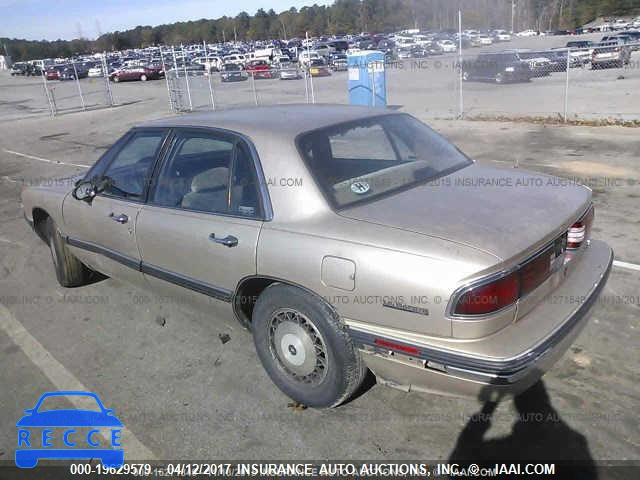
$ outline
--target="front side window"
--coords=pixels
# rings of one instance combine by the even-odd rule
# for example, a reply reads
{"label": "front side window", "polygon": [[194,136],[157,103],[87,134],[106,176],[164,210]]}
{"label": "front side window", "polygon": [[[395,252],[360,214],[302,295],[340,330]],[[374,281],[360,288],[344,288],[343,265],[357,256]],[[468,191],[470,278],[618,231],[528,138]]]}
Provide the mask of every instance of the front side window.
{"label": "front side window", "polygon": [[409,115],[395,114],[359,120],[329,127],[303,134],[298,139],[297,144],[305,162],[330,204],[337,209],[372,199],[384,194],[389,194],[441,176],[468,165],[472,162],[451,144],[424,124]]}
{"label": "front side window", "polygon": [[118,197],[136,200],[141,200],[155,159],[159,151],[165,134],[163,130],[143,131],[133,133],[124,145],[115,155],[103,175],[110,182],[104,192],[105,194]]}

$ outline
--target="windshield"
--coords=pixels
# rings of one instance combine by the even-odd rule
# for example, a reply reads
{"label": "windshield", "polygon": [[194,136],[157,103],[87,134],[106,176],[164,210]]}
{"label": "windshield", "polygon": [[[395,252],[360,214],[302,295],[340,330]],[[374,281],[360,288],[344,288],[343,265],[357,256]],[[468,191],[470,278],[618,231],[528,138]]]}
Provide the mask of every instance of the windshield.
{"label": "windshield", "polygon": [[451,144],[424,124],[407,114],[390,114],[349,122],[302,134],[297,141],[300,152],[318,184],[333,207],[340,208],[370,200],[382,195],[405,189],[419,183],[428,181],[470,164],[470,160]]}

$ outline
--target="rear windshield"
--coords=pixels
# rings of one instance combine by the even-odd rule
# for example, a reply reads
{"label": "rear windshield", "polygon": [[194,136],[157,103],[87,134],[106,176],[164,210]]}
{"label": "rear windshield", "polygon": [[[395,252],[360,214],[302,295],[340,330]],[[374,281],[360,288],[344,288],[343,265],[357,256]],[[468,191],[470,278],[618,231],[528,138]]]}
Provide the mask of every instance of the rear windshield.
{"label": "rear windshield", "polygon": [[409,115],[403,114],[390,114],[336,125],[303,134],[297,140],[298,147],[309,169],[331,205],[338,209],[393,193],[436,178],[468,165],[472,162],[451,144],[424,124]]}

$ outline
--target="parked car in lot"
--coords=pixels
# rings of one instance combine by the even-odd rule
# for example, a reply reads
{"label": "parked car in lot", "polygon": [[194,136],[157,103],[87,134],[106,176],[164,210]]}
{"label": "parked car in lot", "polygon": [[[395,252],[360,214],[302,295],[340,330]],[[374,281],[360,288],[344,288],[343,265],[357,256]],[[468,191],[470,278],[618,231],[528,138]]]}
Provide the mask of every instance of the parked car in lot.
{"label": "parked car in lot", "polygon": [[589,41],[569,41],[566,45],[567,48],[570,49],[570,56],[578,60],[582,65],[590,63],[593,52],[593,48],[596,43]]}
{"label": "parked car in lot", "polygon": [[515,53],[488,53],[479,55],[473,60],[463,62],[463,78],[465,81],[474,80],[484,80],[493,81],[500,84],[509,82],[520,81],[528,81],[534,76],[528,63],[524,61]]}
{"label": "parked car in lot", "polygon": [[294,80],[302,78],[302,74],[300,70],[297,65],[290,64],[289,66],[281,68],[278,73],[279,80]]}
{"label": "parked car in lot", "polygon": [[110,74],[109,79],[114,82],[129,81],[145,81],[153,79],[158,79],[160,76],[157,70],[142,66],[131,66],[127,67],[123,67]]}
{"label": "parked car in lot", "polygon": [[95,66],[88,69],[88,77],[102,77],[103,75],[103,71],[102,67],[98,66]]}
{"label": "parked car in lot", "polygon": [[335,53],[330,56],[329,61],[329,66],[332,71],[346,71],[348,67],[347,55],[343,53]]}
{"label": "parked car in lot", "polygon": [[[402,47],[404,48],[399,48],[397,51],[397,55],[398,59],[408,59],[413,58],[414,53],[412,51],[412,47]],[[415,46],[415,48],[420,48],[416,46]]]}
{"label": "parked car in lot", "polygon": [[485,46],[490,45],[493,43],[493,39],[488,35],[482,34],[477,37],[480,46]]}
{"label": "parked car in lot", "polygon": [[33,66],[25,62],[16,62],[11,66],[10,73],[11,76],[28,76],[32,75]]}
{"label": "parked car in lot", "polygon": [[511,41],[512,37],[511,34],[504,30],[495,30],[492,35],[493,40],[497,42],[502,42]]}
{"label": "parked car in lot", "polygon": [[[177,66],[173,68],[169,69],[170,74],[180,78],[184,78],[186,76],[202,76],[207,73],[206,68],[204,64],[192,63],[187,62],[186,64],[179,62]],[[160,67],[152,67],[146,66],[149,70],[153,70],[159,76],[161,76],[162,68]]]}
{"label": "parked car in lot", "polygon": [[248,75],[241,64],[233,63],[224,63],[220,71],[221,79],[222,82],[226,82],[243,81],[248,79]]}
{"label": "parked car in lot", "polygon": [[592,69],[597,69],[611,67],[621,68],[625,65],[629,63],[631,53],[629,47],[615,43],[607,43],[603,44],[599,44],[594,48],[591,60],[591,65]]}
{"label": "parked car in lot", "polygon": [[517,33],[516,32],[516,36],[521,37],[528,37],[537,36],[538,34],[538,32],[534,30],[528,29]]}
{"label": "parked car in lot", "polygon": [[453,41],[449,40],[441,40],[436,43],[441,47],[441,48],[444,53],[449,53],[456,52],[457,50],[457,46]]}
{"label": "parked car in lot", "polygon": [[237,53],[228,55],[222,57],[222,60],[223,64],[239,64],[243,65],[248,61],[247,57],[243,54]]}
{"label": "parked car in lot", "polygon": [[314,77],[325,76],[330,76],[331,72],[329,68],[324,59],[311,59],[307,65],[306,63],[306,68],[310,76]]}
{"label": "parked car in lot", "polygon": [[[94,272],[184,299],[211,315],[212,310],[236,319],[252,333],[257,354],[273,382],[294,400],[313,407],[332,407],[344,401],[360,386],[368,366],[382,383],[412,390],[490,397],[496,393],[518,393],[534,383],[568,349],[586,322],[612,266],[612,250],[603,242],[590,238],[594,216],[591,190],[549,176],[476,164],[419,120],[399,111],[335,105],[278,106],[174,116],[136,126],[122,137],[86,173],[70,181],[24,188],[21,197],[25,218],[50,249],[57,278],[63,287],[78,287],[96,279]],[[550,298],[579,298],[581,302],[552,302]],[[298,179],[295,188],[285,188],[289,179]]]}
{"label": "parked car in lot", "polygon": [[563,47],[552,49],[552,50],[540,52],[541,54],[547,58],[551,63],[550,68],[552,72],[561,72],[566,71],[567,63],[567,56],[569,60],[569,68],[575,68],[584,66],[584,60],[579,56],[573,55],[573,51]]}
{"label": "parked car in lot", "polygon": [[45,76],[46,80],[50,81],[53,80],[60,80],[60,75],[61,67],[51,66],[52,67],[48,67],[45,71]]}
{"label": "parked car in lot", "polygon": [[256,79],[268,79],[273,78],[273,72],[271,67],[267,61],[263,60],[252,60],[247,63],[245,68],[248,75],[253,77]]}
{"label": "parked car in lot", "polygon": [[298,55],[298,61],[301,67],[306,68],[312,60],[319,60],[323,58],[316,51],[312,50],[305,50],[300,51]]}
{"label": "parked car in lot", "polygon": [[548,76],[553,70],[552,63],[549,57],[552,55],[548,52],[542,52],[523,50],[517,50],[516,53],[521,60],[528,63],[533,76],[536,77]]}

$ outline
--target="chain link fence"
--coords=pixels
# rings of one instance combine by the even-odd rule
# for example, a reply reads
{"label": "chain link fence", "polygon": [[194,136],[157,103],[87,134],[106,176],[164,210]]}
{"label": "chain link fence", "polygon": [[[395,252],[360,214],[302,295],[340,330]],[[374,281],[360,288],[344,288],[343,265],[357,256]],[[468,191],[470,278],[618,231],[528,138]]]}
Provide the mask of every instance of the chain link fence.
{"label": "chain link fence", "polygon": [[[500,45],[484,50],[465,49],[461,52],[421,57],[396,59],[386,62],[387,103],[428,118],[551,118],[563,121],[640,121],[640,98],[636,95],[640,84],[640,44],[633,43],[623,47],[557,48],[536,49],[510,48]],[[180,75],[166,82],[173,111],[191,111],[286,103],[348,103],[347,72],[333,72],[330,76],[279,81],[277,71],[271,79],[248,78],[235,82],[223,82],[218,71],[209,75],[191,76]],[[519,71],[518,64],[526,66],[526,71]]]}
{"label": "chain link fence", "polygon": [[[561,121],[640,122],[640,43],[574,48],[563,47],[569,41],[597,41],[596,35],[578,37],[516,38],[511,42],[502,42],[482,48],[471,48],[436,55],[418,51],[386,62],[385,70],[388,105],[401,107],[406,111],[428,118],[483,118],[490,119],[553,118]],[[53,80],[44,72],[41,78],[43,94],[42,110],[46,107],[51,115],[123,105],[144,101],[153,102],[159,114],[168,110],[174,112],[204,111],[261,105],[297,103],[349,103],[347,71],[335,71],[326,76],[310,77],[300,68],[298,77],[281,79],[279,70],[273,70],[270,78],[254,77],[245,70],[240,79],[230,78],[224,72],[204,70],[195,72],[178,63],[163,65],[166,77],[148,82],[110,82],[108,68],[103,56],[100,76],[86,76],[75,71],[64,80]],[[528,74],[521,73],[515,63],[528,64]]]}

